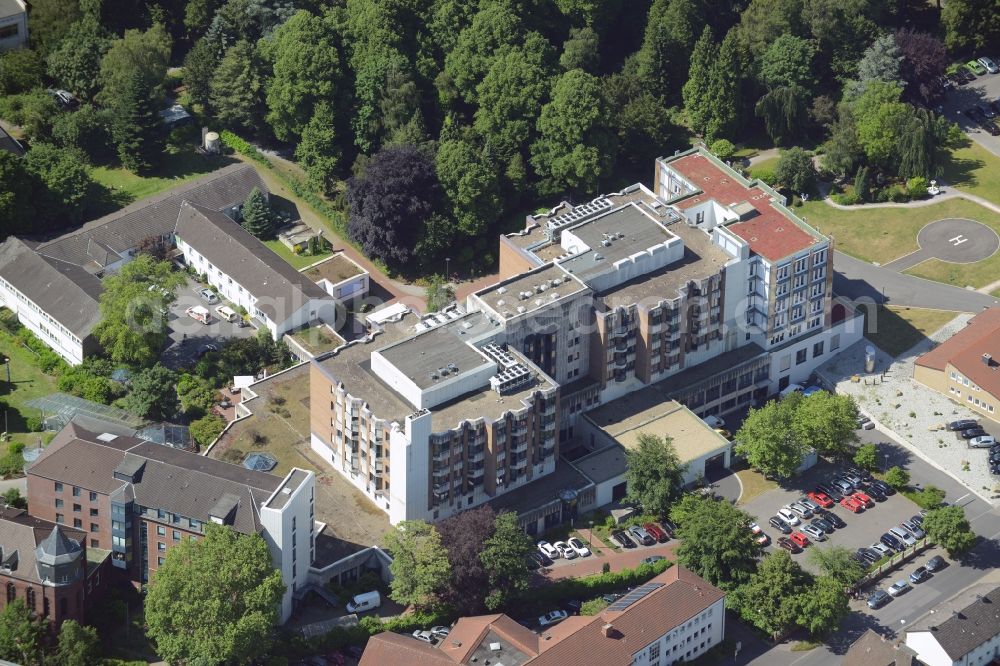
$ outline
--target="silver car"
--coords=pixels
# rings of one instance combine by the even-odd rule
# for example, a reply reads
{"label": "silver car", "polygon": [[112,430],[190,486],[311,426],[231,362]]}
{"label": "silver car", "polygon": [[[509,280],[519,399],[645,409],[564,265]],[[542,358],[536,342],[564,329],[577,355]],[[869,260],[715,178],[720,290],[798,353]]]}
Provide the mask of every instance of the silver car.
{"label": "silver car", "polygon": [[793,502],[786,506],[786,507],[802,518],[810,518],[814,515],[811,509],[797,502]]}
{"label": "silver car", "polygon": [[824,531],[816,526],[811,524],[806,525],[801,527],[801,531],[818,542],[826,541],[827,537]]}
{"label": "silver car", "polygon": [[821,507],[816,503],[806,497],[803,497],[798,500],[798,503],[808,508],[815,514],[821,510]]}
{"label": "silver car", "polygon": [[906,520],[901,523],[901,527],[911,534],[916,539],[923,539],[926,535],[925,531],[917,523],[911,519],[912,520]]}
{"label": "silver car", "polygon": [[887,532],[902,542],[906,547],[913,546],[916,542],[916,540],[912,534],[899,527],[893,527]]}

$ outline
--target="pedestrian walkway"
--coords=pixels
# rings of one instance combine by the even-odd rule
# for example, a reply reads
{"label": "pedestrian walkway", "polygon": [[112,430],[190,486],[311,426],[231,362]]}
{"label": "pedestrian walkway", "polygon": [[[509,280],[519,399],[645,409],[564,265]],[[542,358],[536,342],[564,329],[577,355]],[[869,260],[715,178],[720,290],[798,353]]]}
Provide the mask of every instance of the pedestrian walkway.
{"label": "pedestrian walkway", "polygon": [[[1000,214],[1000,206],[982,197],[955,189],[952,189],[929,199],[925,199],[903,203],[886,202],[878,203],[869,203],[849,205],[840,204],[833,201],[828,195],[823,198],[824,203],[834,208],[848,211],[883,208],[914,208],[932,206],[950,199],[964,199],[978,204]],[[945,185],[941,184],[940,188],[944,191]]]}

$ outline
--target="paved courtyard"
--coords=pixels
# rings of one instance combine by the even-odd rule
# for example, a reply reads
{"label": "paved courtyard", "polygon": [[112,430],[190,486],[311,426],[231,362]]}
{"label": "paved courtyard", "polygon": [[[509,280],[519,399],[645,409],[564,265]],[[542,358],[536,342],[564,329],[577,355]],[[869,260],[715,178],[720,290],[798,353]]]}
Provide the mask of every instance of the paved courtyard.
{"label": "paved courtyard", "polygon": [[[853,395],[862,410],[887,431],[892,438],[916,455],[955,478],[973,492],[994,505],[1000,504],[1000,480],[990,475],[986,461],[987,451],[971,449],[953,433],[938,428],[946,422],[963,418],[979,418],[976,414],[940,394],[913,381],[913,363],[916,357],[931,348],[934,343],[945,340],[969,321],[972,315],[962,314],[907,352],[894,359],[877,350],[875,374],[863,374],[865,341],[856,344],[820,368],[818,372],[829,385],[836,387],[837,392]],[[994,432],[999,429],[987,419],[981,419],[986,430]],[[861,374],[861,382],[850,381],[854,374]]]}

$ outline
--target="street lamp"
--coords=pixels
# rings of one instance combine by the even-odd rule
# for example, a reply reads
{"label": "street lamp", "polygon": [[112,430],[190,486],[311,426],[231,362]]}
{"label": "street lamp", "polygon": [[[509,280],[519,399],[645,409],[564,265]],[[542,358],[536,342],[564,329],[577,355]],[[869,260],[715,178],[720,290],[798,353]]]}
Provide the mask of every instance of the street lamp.
{"label": "street lamp", "polygon": [[887,472],[889,464],[889,454],[887,453],[885,454],[884,455],[885,463],[883,471],[884,473]]}
{"label": "street lamp", "polygon": [[588,544],[588,548],[592,548],[592,533],[594,521],[590,519],[589,523]]}
{"label": "street lamp", "polygon": [[446,271],[445,280],[446,282],[450,281],[450,258],[446,258]]}

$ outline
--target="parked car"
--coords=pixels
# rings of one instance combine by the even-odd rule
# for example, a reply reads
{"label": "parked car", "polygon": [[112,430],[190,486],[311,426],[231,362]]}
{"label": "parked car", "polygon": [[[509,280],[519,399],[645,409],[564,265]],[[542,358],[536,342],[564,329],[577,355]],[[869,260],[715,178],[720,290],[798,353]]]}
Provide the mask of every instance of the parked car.
{"label": "parked car", "polygon": [[966,85],[966,80],[958,73],[956,72],[951,74],[947,75],[948,80],[952,82],[955,87],[962,86]]}
{"label": "parked car", "polygon": [[210,304],[214,304],[219,300],[215,293],[210,290],[206,288],[203,288],[198,291],[198,295],[204,300]]}
{"label": "parked car", "polygon": [[791,533],[792,530],[790,525],[785,520],[778,516],[773,516],[768,521],[770,525],[776,529],[778,529],[781,533],[786,535]]}
{"label": "parked car", "polygon": [[616,530],[611,533],[610,537],[615,544],[623,548],[632,548],[636,546],[636,544],[623,530]]}
{"label": "parked car", "polygon": [[902,528],[916,539],[923,539],[926,535],[925,531],[917,524],[911,520],[904,520],[901,524]]}
{"label": "parked car", "polygon": [[870,545],[869,548],[873,550],[879,554],[880,558],[888,556],[894,554],[894,549],[888,546],[881,542],[877,542]]}
{"label": "parked car", "polygon": [[609,604],[613,603],[622,597],[623,595],[619,593],[609,593],[602,596],[602,600]]}
{"label": "parked car", "polygon": [[990,448],[996,444],[996,440],[993,436],[987,435],[979,435],[981,436],[974,437],[968,440],[968,446],[972,448]]}
{"label": "parked car", "polygon": [[551,560],[558,559],[561,555],[559,551],[553,545],[546,541],[539,541],[536,545],[539,552]]}
{"label": "parked car", "polygon": [[880,537],[880,541],[887,546],[895,551],[900,552],[905,549],[905,544],[893,535],[887,532]]}
{"label": "parked car", "polygon": [[909,519],[917,525],[922,527],[923,521],[924,519],[922,515],[918,514],[916,514]]}
{"label": "parked car", "polygon": [[948,431],[959,431],[978,426],[979,424],[978,420],[974,419],[962,419],[954,421],[945,424]]}
{"label": "parked car", "polygon": [[976,80],[976,75],[966,67],[962,67],[957,70],[958,75],[961,76],[966,83],[972,82]]}
{"label": "parked car", "polygon": [[866,603],[870,609],[876,609],[880,608],[890,601],[892,597],[884,590],[879,589],[872,593],[868,598]]}
{"label": "parked car", "polygon": [[924,565],[927,570],[932,572],[936,572],[942,569],[947,566],[947,561],[943,557],[939,556],[934,556]]}
{"label": "parked car", "polygon": [[964,64],[965,69],[966,68],[976,76],[981,76],[987,73],[986,69],[976,60],[971,60]]}
{"label": "parked car", "polygon": [[809,524],[819,529],[826,534],[834,533],[834,526],[821,517],[817,517],[811,520]]}
{"label": "parked car", "polygon": [[807,497],[803,497],[798,500],[798,503],[807,508],[814,514],[824,508],[819,504],[813,501]]}
{"label": "parked car", "polygon": [[770,542],[770,537],[766,534],[758,524],[754,522],[749,525],[750,530],[754,534],[756,543],[762,546],[767,546]]}
{"label": "parked car", "polygon": [[959,437],[966,440],[970,440],[985,436],[987,436],[986,431],[981,427],[969,428],[971,429],[964,430],[959,433]]}
{"label": "parked car", "polygon": [[989,119],[993,118],[997,115],[995,113],[989,104],[985,102],[980,102],[977,106],[982,114]]}
{"label": "parked car", "polygon": [[900,596],[910,590],[911,588],[908,582],[904,580],[899,580],[888,587],[888,594],[894,597]]}
{"label": "parked car", "polygon": [[980,124],[981,128],[988,132],[993,136],[1000,135],[1000,129],[994,122],[988,121],[984,121]]}
{"label": "parked car", "polygon": [[816,487],[815,492],[826,494],[834,503],[838,502],[842,499],[842,495],[838,490],[827,484],[818,484]]}
{"label": "parked car", "polygon": [[851,495],[851,498],[855,500],[865,508],[868,509],[874,507],[874,502],[871,497],[867,494],[861,491],[857,491]]}
{"label": "parked car", "polygon": [[579,557],[587,557],[591,555],[590,549],[579,539],[573,536],[572,538],[568,539],[566,543]]}
{"label": "parked car", "polygon": [[900,527],[891,527],[888,534],[890,534],[903,543],[906,547],[913,546],[916,542],[914,536],[902,528]]}
{"label": "parked car", "polygon": [[876,502],[882,502],[886,501],[887,497],[881,490],[881,489],[873,484],[869,484],[869,486],[864,492]]}
{"label": "parked car", "polygon": [[981,57],[976,60],[988,73],[993,74],[1000,72],[1000,68],[991,58],[987,57]]}
{"label": "parked car", "polygon": [[212,318],[208,310],[201,306],[196,305],[190,307],[185,310],[186,315],[205,325],[208,325],[212,323]]}
{"label": "parked car", "polygon": [[827,540],[825,532],[811,523],[802,527],[801,531],[817,542],[822,542]]}
{"label": "parked car", "polygon": [[845,480],[850,483],[856,488],[862,483],[863,477],[859,474],[852,473],[851,471],[844,471],[838,477]]}
{"label": "parked car", "polygon": [[562,558],[569,560],[574,559],[578,556],[574,549],[569,546],[566,542],[561,541],[557,541],[553,546],[559,553]]}
{"label": "parked car", "polygon": [[793,502],[785,506],[801,518],[811,518],[813,515],[812,510],[808,507],[798,502]]}
{"label": "parked car", "polygon": [[828,511],[824,511],[818,514],[823,520],[831,524],[834,528],[839,529],[846,527],[846,522],[833,512]]}
{"label": "parked car", "polygon": [[636,542],[645,545],[652,545],[657,541],[639,525],[634,525],[629,528],[628,533],[634,538]]}
{"label": "parked car", "polygon": [[924,566],[918,566],[909,576],[909,581],[914,584],[918,584],[930,578],[932,573]]}
{"label": "parked car", "polygon": [[832,508],[834,505],[833,499],[826,493],[821,491],[815,491],[815,490],[808,493],[808,499],[823,508]]}
{"label": "parked car", "polygon": [[807,547],[810,543],[810,542],[806,535],[798,531],[794,531],[788,538],[792,540],[794,543],[803,548]]}
{"label": "parked car", "polygon": [[810,396],[816,393],[823,392],[821,391],[825,390],[818,386],[814,385],[810,385],[809,387],[805,388],[802,392],[803,396],[806,397]]}
{"label": "parked car", "polygon": [[677,525],[668,519],[659,521],[661,526],[667,533],[671,538],[676,533],[677,529]]}
{"label": "parked car", "polygon": [[568,618],[568,612],[561,610],[553,610],[543,615],[538,618],[538,623],[540,627],[545,627],[554,625]]}
{"label": "parked car", "polygon": [[848,496],[843,498],[840,503],[842,507],[854,513],[860,513],[864,511],[864,507],[856,500],[852,497]]}
{"label": "parked car", "polygon": [[858,429],[863,428],[863,426],[868,423],[871,423],[871,419],[867,416],[862,414],[858,414],[856,421]]}
{"label": "parked car", "polygon": [[876,479],[871,482],[870,487],[876,488],[887,496],[891,496],[896,493],[895,489],[888,484],[881,480]]}
{"label": "parked car", "polygon": [[650,522],[643,525],[643,527],[647,533],[654,537],[658,542],[662,543],[668,541],[670,537],[664,529],[654,523]]}
{"label": "parked car", "polygon": [[437,625],[439,626],[434,626],[429,630],[432,634],[440,639],[442,639],[448,636],[450,632],[450,628],[445,626]]}
{"label": "parked car", "polygon": [[641,564],[652,564],[658,561],[664,560],[666,558],[661,555],[651,555],[641,560]]}
{"label": "parked car", "polygon": [[420,629],[412,631],[412,637],[423,642],[433,645],[437,642],[436,637],[428,630],[418,630]]}
{"label": "parked car", "polygon": [[855,476],[860,477],[862,481],[869,482],[874,479],[870,471],[866,469],[855,467],[849,467],[848,472]]}
{"label": "parked car", "polygon": [[800,521],[798,517],[792,510],[787,507],[782,507],[777,511],[777,515],[791,526],[796,526],[800,524]]}
{"label": "parked car", "polygon": [[802,552],[802,547],[788,537],[780,537],[777,541],[777,545],[792,554],[794,554]]}
{"label": "parked car", "polygon": [[845,496],[855,491],[853,484],[848,481],[844,479],[834,478],[831,483],[834,487]]}
{"label": "parked car", "polygon": [[779,392],[779,398],[783,398],[793,393],[801,393],[806,389],[802,385],[795,383],[790,384]]}
{"label": "parked car", "polygon": [[867,563],[866,566],[873,564],[881,558],[880,554],[872,549],[863,547],[857,549],[856,554],[862,557],[863,560]]}
{"label": "parked car", "polygon": [[575,599],[571,599],[563,603],[562,608],[568,613],[574,615],[578,615],[582,606],[582,601]]}
{"label": "parked car", "polygon": [[552,559],[551,559],[539,551],[537,552],[533,552],[529,554],[530,560],[534,563],[535,567],[550,567],[553,563]]}

